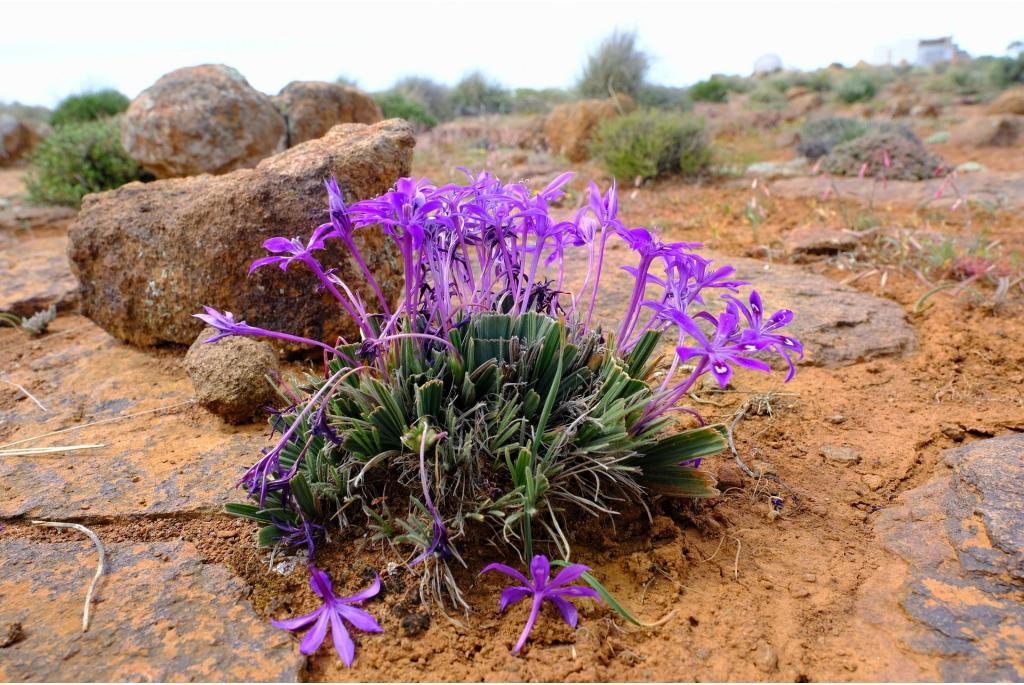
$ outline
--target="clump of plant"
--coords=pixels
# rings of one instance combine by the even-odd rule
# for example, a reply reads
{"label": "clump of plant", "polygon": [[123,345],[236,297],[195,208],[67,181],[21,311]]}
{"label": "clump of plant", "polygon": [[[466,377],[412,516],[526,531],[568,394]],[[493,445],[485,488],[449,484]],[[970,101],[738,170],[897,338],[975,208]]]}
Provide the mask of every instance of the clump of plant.
{"label": "clump of plant", "polygon": [[877,86],[874,80],[867,75],[862,73],[854,72],[842,78],[838,83],[835,89],[837,97],[842,101],[849,104],[868,101],[874,98],[877,92]]}
{"label": "clump of plant", "polygon": [[824,158],[823,169],[830,173],[846,176],[867,176],[892,180],[923,180],[940,176],[947,170],[942,158],[928,151],[916,137],[908,137],[895,131],[874,130],[836,147]]}
{"label": "clump of plant", "polygon": [[[405,177],[385,195],[346,206],[335,182],[327,183],[330,219],[306,239],[272,238],[263,244],[270,254],[250,267],[308,268],[359,327],[359,340],[303,341],[325,351],[325,368],[290,390],[292,405],[270,417],[279,438],[241,478],[251,503],[228,505],[228,512],[261,522],[260,542],[267,546],[303,546],[312,551],[322,538],[366,529],[375,541],[386,541],[421,578],[421,595],[469,611],[452,567],[491,553],[517,559],[529,572],[498,563],[485,566],[519,581],[501,592],[501,609],[530,597],[533,609],[514,651],[523,647],[544,603],[552,603],[571,626],[579,620],[572,600],[598,598],[634,621],[585,566],[570,563],[575,526],[582,516],[612,520],[630,502],[647,508],[655,498],[716,496],[714,479],[699,469],[702,459],[726,447],[721,428],[705,425],[696,410],[681,404],[706,374],[725,388],[737,367],[769,371],[764,355],[779,354],[792,372],[802,345],[781,331],[794,316],[786,309],[767,315],[755,290],[741,297],[732,267],[712,264],[687,243],[667,243],[644,227],[629,228],[619,220],[615,186],[603,194],[592,183],[587,204],[574,215],[557,219],[552,212],[572,174],[562,174],[537,193],[518,183],[504,184],[487,173],[468,175],[466,183],[439,186]],[[365,632],[380,630],[370,614],[351,607],[376,595],[380,582],[349,598],[335,596],[328,574],[311,566],[311,584],[325,605],[314,613],[274,624],[289,631],[312,627],[301,645],[306,654],[316,649],[330,627],[343,662],[352,663],[354,649],[344,621]],[[619,324],[607,330],[593,321],[610,242],[621,242],[632,254],[635,285]],[[405,288],[397,305],[384,295],[354,243],[355,231],[382,230],[394,241],[405,269]],[[368,285],[369,302],[317,257],[328,240],[343,244]],[[209,307],[197,317],[220,331],[208,343],[233,335],[304,339],[255,327]],[[654,352],[663,338],[674,344],[674,353],[665,365]],[[679,412],[694,417],[694,428],[675,428]],[[566,266],[586,263],[585,273],[576,279]],[[721,294],[724,309],[704,305],[716,293]]]}
{"label": "clump of plant", "polygon": [[636,98],[644,86],[645,77],[650,64],[650,57],[637,46],[637,36],[635,32],[626,32],[614,31],[611,35],[605,38],[595,52],[589,56],[577,84],[577,88],[584,97],[598,98],[611,97],[619,93],[624,93]]}
{"label": "clump of plant", "polygon": [[381,108],[384,118],[402,118],[415,125],[420,129],[430,129],[438,124],[438,119],[429,113],[423,104],[395,90],[391,90],[374,96],[375,101]]}
{"label": "clump of plant", "polygon": [[125,151],[120,140],[119,128],[115,120],[106,119],[61,126],[36,146],[29,157],[30,168],[25,181],[30,200],[37,203],[63,205],[77,207],[85,195],[116,188],[126,183],[144,178],[144,171]]}
{"label": "clump of plant", "polygon": [[60,102],[50,116],[50,122],[52,126],[57,127],[69,124],[89,122],[111,117],[126,111],[130,103],[129,98],[115,89],[107,89],[99,91],[83,93],[67,97]]}
{"label": "clump of plant", "polygon": [[475,71],[465,76],[453,89],[451,93],[451,101],[455,114],[462,116],[478,116],[488,114],[507,113],[511,105],[511,98],[509,92],[498,83],[491,80],[481,72]]}
{"label": "clump of plant", "polygon": [[796,147],[797,151],[802,155],[810,159],[815,160],[828,154],[835,146],[856,138],[864,134],[868,129],[868,124],[855,119],[843,117],[826,117],[807,121],[801,128],[799,132],[799,142]]}
{"label": "clump of plant", "polygon": [[713,157],[703,121],[693,116],[668,111],[648,110],[637,110],[626,115],[606,120],[599,125],[592,144],[592,155],[601,160],[610,173],[621,179],[632,180],[638,177],[644,179],[675,175],[695,177],[707,171]]}
{"label": "clump of plant", "polygon": [[725,102],[728,98],[730,90],[728,82],[720,76],[715,75],[708,79],[695,83],[689,90],[689,95],[691,99],[695,101],[712,102]]}
{"label": "clump of plant", "polygon": [[1024,85],[1024,52],[1021,52],[1014,57],[1001,58],[994,61],[991,67],[990,77],[992,81],[998,88],[1003,89],[1017,85]]}
{"label": "clump of plant", "polygon": [[787,101],[784,94],[785,86],[785,82],[776,80],[766,80],[759,83],[756,87],[752,89],[748,95],[749,101],[754,104],[766,107],[779,108],[784,107]]}

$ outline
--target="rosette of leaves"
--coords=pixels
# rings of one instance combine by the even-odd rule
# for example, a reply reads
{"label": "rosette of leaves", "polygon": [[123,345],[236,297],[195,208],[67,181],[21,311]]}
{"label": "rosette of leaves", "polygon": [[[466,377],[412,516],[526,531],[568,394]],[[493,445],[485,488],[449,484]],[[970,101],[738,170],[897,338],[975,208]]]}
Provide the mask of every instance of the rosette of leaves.
{"label": "rosette of leaves", "polygon": [[[229,504],[228,512],[262,522],[260,542],[268,546],[299,541],[306,521],[315,525],[369,523],[376,539],[409,545],[412,551],[456,559],[462,539],[479,539],[477,530],[518,550],[532,530],[541,529],[563,558],[570,558],[569,519],[578,515],[612,516],[625,502],[644,502],[652,493],[702,498],[719,494],[711,477],[693,466],[702,458],[723,451],[726,443],[718,426],[668,432],[665,416],[636,428],[653,393],[648,384],[660,333],[650,331],[625,355],[617,354],[614,339],[605,339],[599,331],[584,331],[536,311],[519,315],[492,312],[478,314],[450,335],[452,349],[407,337],[389,353],[383,374],[355,372],[337,385],[320,416],[305,417],[280,456],[278,478],[295,468],[285,489],[267,494],[263,504]],[[294,410],[271,417],[271,426],[282,431],[298,419]],[[311,395],[324,388],[325,379],[311,376],[302,391]],[[427,493],[422,490],[420,445],[426,441]],[[459,591],[442,570],[437,580],[456,601]],[[351,346],[340,351],[354,359],[376,352]],[[329,366],[332,377],[348,368],[337,358]],[[434,534],[435,523],[445,532],[442,545]]]}

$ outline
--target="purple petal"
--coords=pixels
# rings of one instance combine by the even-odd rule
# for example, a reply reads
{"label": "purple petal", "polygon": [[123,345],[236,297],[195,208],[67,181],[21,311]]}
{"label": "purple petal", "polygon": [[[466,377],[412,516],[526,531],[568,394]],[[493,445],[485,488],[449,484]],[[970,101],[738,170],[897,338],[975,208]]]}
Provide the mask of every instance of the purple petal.
{"label": "purple petal", "polygon": [[557,607],[563,618],[572,628],[576,628],[578,620],[578,612],[575,606],[569,601],[553,595],[546,598]]}
{"label": "purple petal", "polygon": [[485,567],[480,573],[481,575],[489,571],[497,571],[520,581],[525,585],[530,585],[530,581],[519,571],[507,565],[499,563],[492,563]]}
{"label": "purple petal", "polygon": [[711,372],[719,384],[720,388],[724,390],[727,386],[733,373],[732,368],[726,363],[720,359],[716,359],[711,362]]}
{"label": "purple petal", "polygon": [[550,564],[546,556],[537,554],[532,558],[530,565],[530,570],[533,577],[533,586],[536,588],[542,588],[547,586],[550,572]]}
{"label": "purple petal", "polygon": [[274,264],[284,261],[287,261],[286,258],[278,256],[269,256],[267,257],[261,258],[254,261],[250,265],[248,273],[251,275],[257,269],[267,265]]}
{"label": "purple petal", "polygon": [[580,564],[571,564],[562,569],[556,576],[548,586],[553,588],[573,582],[584,573],[590,571],[590,567]]}
{"label": "purple petal", "polygon": [[347,605],[340,604],[336,606],[336,612],[343,618],[359,630],[366,632],[378,633],[383,632],[382,628],[371,614],[361,609]]}
{"label": "purple petal", "polygon": [[583,586],[570,586],[552,591],[552,595],[563,597],[589,597],[603,604],[603,601],[597,591],[592,588]]}
{"label": "purple petal", "polygon": [[315,653],[322,643],[326,636],[329,622],[332,614],[328,611],[323,611],[312,629],[305,635],[300,644],[300,652],[307,655]]}
{"label": "purple petal", "polygon": [[271,624],[277,628],[290,631],[295,631],[307,625],[313,621],[324,611],[324,606],[306,615],[284,620],[271,620]]}
{"label": "purple petal", "polygon": [[369,587],[347,598],[343,598],[341,601],[347,604],[358,603],[374,597],[380,592],[381,586],[381,579],[379,574],[375,574],[375,580]]}
{"label": "purple petal", "polygon": [[311,564],[309,565],[310,577],[310,585],[314,592],[324,600],[334,599],[333,585],[329,575]]}
{"label": "purple petal", "polygon": [[751,369],[767,372],[771,372],[771,367],[764,361],[757,359],[748,358],[740,356],[735,356],[732,360],[735,364]]}
{"label": "purple petal", "polygon": [[348,631],[337,613],[330,612],[331,629],[334,646],[336,651],[346,667],[351,667],[354,660],[355,652],[355,646]]}
{"label": "purple petal", "polygon": [[499,611],[504,612],[506,608],[517,603],[533,593],[533,589],[523,586],[512,586],[502,589],[501,595]]}
{"label": "purple petal", "polygon": [[294,251],[295,246],[290,239],[282,237],[274,237],[264,241],[263,248],[270,252],[286,252],[290,253]]}

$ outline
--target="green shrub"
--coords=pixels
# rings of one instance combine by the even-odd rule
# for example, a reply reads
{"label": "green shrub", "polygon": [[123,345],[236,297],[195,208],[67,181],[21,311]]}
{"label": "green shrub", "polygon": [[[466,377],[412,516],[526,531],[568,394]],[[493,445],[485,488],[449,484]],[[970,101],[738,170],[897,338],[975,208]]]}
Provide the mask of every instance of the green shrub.
{"label": "green shrub", "polygon": [[716,102],[723,102],[727,100],[730,89],[726,79],[716,75],[708,79],[694,84],[689,90],[689,95],[691,99],[695,101]]}
{"label": "green shrub", "polygon": [[451,89],[446,85],[434,81],[428,77],[418,76],[406,76],[395,83],[392,90],[404,96],[421,104],[430,116],[440,121],[450,120],[455,115],[451,99]]}
{"label": "green shrub", "polygon": [[763,81],[756,86],[749,94],[749,101],[754,104],[769,107],[781,107],[785,106],[787,101],[784,92],[785,88],[780,88],[779,83],[768,81]]}
{"label": "green shrub", "polygon": [[535,114],[548,112],[556,105],[570,102],[573,98],[571,94],[565,90],[558,88],[535,89],[531,88],[518,88],[511,94],[510,112],[522,114]]}
{"label": "green shrub", "polygon": [[798,74],[795,80],[795,85],[801,86],[820,93],[826,92],[832,90],[833,86],[833,75],[831,71],[827,69],[818,69],[817,71]]}
{"label": "green shrub", "polygon": [[396,91],[392,90],[374,95],[374,99],[381,108],[384,118],[402,118],[422,129],[432,128],[438,124],[438,120],[428,112],[425,106],[420,102],[410,98]]}
{"label": "green shrub", "polygon": [[604,121],[598,128],[592,148],[593,155],[602,161],[609,172],[618,178],[631,181],[638,176],[646,179],[670,175],[696,176],[706,171],[711,161],[711,153],[703,121],[688,115],[656,110],[639,110],[626,115]]}
{"label": "green shrub", "polygon": [[683,88],[649,84],[645,84],[636,95],[636,101],[639,106],[650,108],[683,111],[691,110],[693,104],[687,89]]}
{"label": "green shrub", "polygon": [[1024,51],[1015,58],[1003,58],[996,60],[991,67],[990,77],[992,81],[998,88],[1002,89],[1017,85],[1024,84]]}
{"label": "green shrub", "polygon": [[840,117],[827,117],[808,121],[801,128],[799,132],[799,142],[796,147],[797,151],[802,155],[810,159],[817,159],[826,155],[836,146],[863,135],[868,129],[868,125],[855,119]]}
{"label": "green shrub", "polygon": [[650,64],[650,57],[636,46],[637,37],[635,32],[620,32],[616,31],[604,39],[596,51],[590,55],[577,84],[579,92],[585,97],[600,98],[608,97],[618,93],[625,93],[635,98],[643,87],[646,74]]}
{"label": "green shrub", "polygon": [[456,85],[451,94],[451,101],[456,115],[469,116],[475,116],[498,113],[506,113],[510,110],[511,99],[507,90],[499,84],[488,79],[481,72],[477,71],[466,76]]}
{"label": "green shrub", "polygon": [[68,124],[55,129],[53,133],[37,145],[29,157],[31,168],[26,178],[26,186],[31,200],[36,203],[78,206],[82,197],[87,194],[116,188],[126,183],[143,178],[143,172],[140,166],[128,156],[120,141],[118,124],[113,118],[96,121]]}
{"label": "green shrub", "polygon": [[877,86],[874,81],[865,74],[857,73],[853,73],[843,78],[838,84],[836,92],[840,100],[847,103],[853,103],[871,100],[877,94]]}
{"label": "green shrub", "polygon": [[125,95],[115,90],[109,89],[95,92],[84,93],[67,97],[61,101],[51,115],[50,122],[55,127],[73,123],[79,123],[98,120],[120,114],[128,108],[130,101]]}

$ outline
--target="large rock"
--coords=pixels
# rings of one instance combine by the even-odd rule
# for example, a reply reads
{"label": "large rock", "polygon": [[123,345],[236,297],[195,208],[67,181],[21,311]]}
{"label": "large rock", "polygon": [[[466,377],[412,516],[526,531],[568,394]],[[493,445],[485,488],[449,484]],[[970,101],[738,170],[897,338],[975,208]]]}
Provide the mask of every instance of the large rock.
{"label": "large rock", "polygon": [[1024,131],[1024,116],[1012,114],[1003,114],[969,118],[951,132],[951,142],[958,145],[992,147],[1007,147],[1015,145]]}
{"label": "large rock", "polygon": [[634,104],[633,99],[626,95],[618,95],[617,97],[600,100],[585,100],[557,105],[547,117],[544,124],[544,136],[550,151],[565,155],[571,162],[580,162],[589,158],[589,145],[597,125],[602,121],[633,110]]}
{"label": "large rock", "polygon": [[372,124],[381,121],[383,117],[380,107],[370,96],[354,88],[340,84],[312,81],[293,81],[285,86],[273,100],[287,122],[288,147],[325,135],[334,125],[345,123],[357,123]]}
{"label": "large rock", "polygon": [[[318,294],[316,276],[300,265],[285,272],[269,266],[247,277],[249,263],[266,254],[260,244],[268,237],[306,235],[327,219],[327,204],[323,181],[334,174],[350,201],[385,193],[398,177],[409,174],[414,140],[412,127],[402,120],[390,120],[373,125],[341,124],[321,138],[309,141],[260,163],[255,169],[240,170],[221,176],[202,176],[127,185],[112,191],[86,196],[80,213],[70,230],[68,253],[81,284],[82,312],[120,339],[142,345],[170,342],[190,345],[204,325],[192,317],[204,305],[230,311],[251,324],[322,340],[355,334],[356,328],[329,294]],[[391,242],[380,230],[358,231],[357,244],[386,293],[398,293],[403,278]],[[364,296],[369,303],[374,298],[355,265],[333,241],[320,256],[352,286],[362,284]]]}
{"label": "large rock", "polygon": [[5,166],[14,163],[27,154],[38,141],[40,137],[35,128],[11,115],[7,114],[0,114],[0,166]]}
{"label": "large rock", "polygon": [[287,129],[285,121],[269,97],[252,88],[238,70],[222,65],[202,65],[175,70],[165,75],[134,99],[121,123],[121,141],[130,155],[158,177],[175,177],[209,173],[217,174],[254,166],[261,160],[285,149]]}
{"label": "large rock", "polygon": [[0,649],[0,680],[7,682],[42,681],[188,682],[203,681],[297,681],[305,661],[292,637],[259,617],[247,598],[250,588],[219,564],[205,564],[191,543],[176,541],[144,543],[107,543],[107,570],[97,586],[89,632],[81,632],[82,601],[96,565],[96,552],[91,542],[73,531],[66,531],[67,541],[48,543],[9,538],[0,541],[0,630],[13,628],[17,639]]}
{"label": "large rock", "polygon": [[901,638],[912,650],[938,657],[940,678],[947,681],[1022,681],[1024,675],[1024,607],[1019,600],[1024,590],[1024,436],[1014,435],[976,442],[945,453],[943,470],[927,483],[904,494],[900,503],[883,511],[876,527],[884,545],[906,562],[906,577],[896,598],[913,625]]}
{"label": "large rock", "polygon": [[1004,92],[991,103],[988,108],[989,113],[994,114],[1007,114],[1024,115],[1024,88],[1014,88]]}

